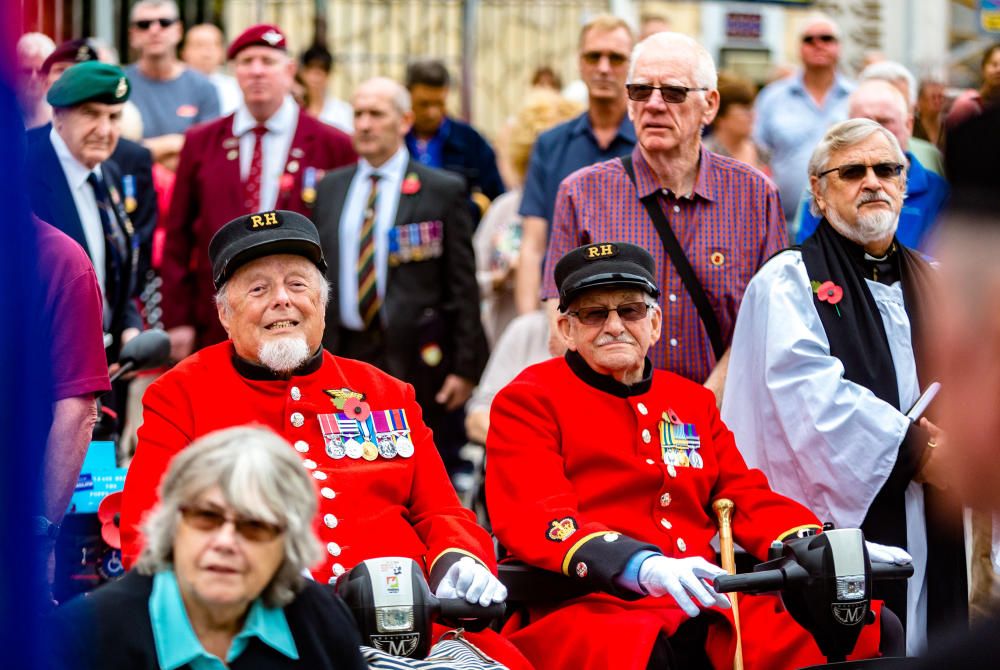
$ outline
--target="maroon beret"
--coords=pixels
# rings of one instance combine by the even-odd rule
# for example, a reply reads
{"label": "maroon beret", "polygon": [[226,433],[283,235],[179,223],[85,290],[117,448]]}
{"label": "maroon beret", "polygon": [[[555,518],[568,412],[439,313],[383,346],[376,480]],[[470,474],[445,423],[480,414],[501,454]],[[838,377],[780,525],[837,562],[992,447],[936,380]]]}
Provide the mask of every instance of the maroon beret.
{"label": "maroon beret", "polygon": [[252,46],[264,46],[287,52],[286,36],[277,26],[269,24],[258,24],[248,28],[239,35],[230,45],[227,51],[227,57],[230,61],[244,48]]}

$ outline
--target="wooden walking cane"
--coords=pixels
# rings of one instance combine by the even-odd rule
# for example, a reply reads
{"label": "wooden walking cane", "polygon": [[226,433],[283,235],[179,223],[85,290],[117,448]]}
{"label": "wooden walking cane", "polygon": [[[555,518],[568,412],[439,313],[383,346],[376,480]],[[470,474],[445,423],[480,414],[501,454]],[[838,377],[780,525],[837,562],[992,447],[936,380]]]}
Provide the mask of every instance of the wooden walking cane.
{"label": "wooden walking cane", "polygon": [[[722,566],[729,574],[735,574],[735,554],[731,523],[734,504],[732,500],[725,498],[720,498],[713,502],[712,506],[718,517],[720,544],[720,550]],[[743,664],[740,623],[737,592],[728,595],[731,602],[736,632],[736,649],[733,664],[733,670],[743,670]]]}

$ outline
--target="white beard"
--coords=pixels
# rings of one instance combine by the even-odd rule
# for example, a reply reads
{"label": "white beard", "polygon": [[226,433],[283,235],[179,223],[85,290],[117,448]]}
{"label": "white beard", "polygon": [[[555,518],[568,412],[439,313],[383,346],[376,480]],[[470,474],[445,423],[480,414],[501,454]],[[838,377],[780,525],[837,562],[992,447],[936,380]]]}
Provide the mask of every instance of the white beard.
{"label": "white beard", "polygon": [[304,338],[291,336],[266,341],[258,349],[258,359],[262,365],[276,373],[286,373],[298,368],[307,361],[311,353]]}
{"label": "white beard", "polygon": [[854,225],[849,225],[832,207],[825,213],[826,217],[835,230],[848,239],[863,246],[872,242],[884,239],[892,235],[895,231],[898,224],[898,214],[891,210],[881,210],[859,214]]}

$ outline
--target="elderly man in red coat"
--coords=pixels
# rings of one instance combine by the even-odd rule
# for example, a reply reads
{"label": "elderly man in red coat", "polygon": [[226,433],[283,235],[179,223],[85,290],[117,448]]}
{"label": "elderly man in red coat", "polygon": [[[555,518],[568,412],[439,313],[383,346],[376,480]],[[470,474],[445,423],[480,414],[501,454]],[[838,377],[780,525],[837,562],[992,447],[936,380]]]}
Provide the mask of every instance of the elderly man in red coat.
{"label": "elderly man in red coat", "polygon": [[[661,334],[654,259],[644,248],[624,243],[602,243],[580,247],[566,254],[554,268],[559,297],[558,331],[570,350],[565,356],[529,367],[494,398],[487,444],[487,500],[495,535],[512,555],[532,565],[586,582],[595,592],[570,601],[531,608],[526,617],[514,616],[503,631],[538,668],[732,668],[735,645],[729,600],[712,589],[711,580],[721,572],[710,543],[717,530],[711,502],[721,497],[734,500],[733,534],[737,542],[754,556],[766,557],[771,543],[820,531],[820,522],[806,507],[771,491],[762,472],[748,469],[718,412],[712,391],[672,373],[653,369],[646,353]],[[813,640],[769,596],[743,596],[740,603],[746,668],[793,668],[824,662]],[[878,625],[867,625],[855,653],[863,657],[877,655]],[[899,549],[869,545],[871,560],[906,561],[909,557]]]}
{"label": "elderly man in red coat", "polygon": [[163,281],[163,322],[170,335],[174,360],[179,360],[198,348],[224,340],[227,336],[217,320],[211,297],[213,292],[211,270],[204,262],[209,241],[222,224],[238,216],[262,210],[286,209],[310,216],[318,182],[326,171],[353,163],[357,159],[348,135],[305,114],[290,96],[296,62],[287,53],[285,35],[274,25],[258,25],[248,28],[231,43],[227,54],[243,94],[241,104],[233,114],[188,130],[181,154],[170,208],[164,222],[165,242],[161,273]]}
{"label": "elderly man in red coat", "polygon": [[[253,423],[266,425],[292,444],[315,483],[319,505],[315,526],[326,550],[325,561],[311,569],[315,580],[332,583],[361,560],[389,556],[410,557],[423,567],[430,586],[438,597],[461,597],[484,605],[505,600],[506,590],[496,577],[492,540],[458,500],[422,416],[412,387],[363,362],[333,356],[321,348],[329,286],[324,277],[326,265],[315,226],[301,214],[280,210],[241,216],[222,227],[210,243],[212,276],[216,287],[217,315],[232,340],[203,348],[157,379],[146,391],[138,445],[125,483],[121,521],[122,552],[126,566],[131,566],[141,549],[140,520],[156,504],[158,484],[173,457],[198,437],[221,428]],[[490,630],[468,636],[487,653],[514,670],[531,667],[509,643]]]}

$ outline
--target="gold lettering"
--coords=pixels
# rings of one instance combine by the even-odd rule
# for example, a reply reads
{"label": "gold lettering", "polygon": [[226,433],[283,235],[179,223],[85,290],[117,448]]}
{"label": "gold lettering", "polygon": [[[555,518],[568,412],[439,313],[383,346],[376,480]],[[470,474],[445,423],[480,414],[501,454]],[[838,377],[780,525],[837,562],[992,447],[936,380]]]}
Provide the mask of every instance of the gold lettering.
{"label": "gold lettering", "polygon": [[588,248],[587,253],[588,258],[595,258],[600,256],[600,250],[597,246]]}
{"label": "gold lettering", "polygon": [[253,215],[251,218],[252,228],[255,229],[263,226],[263,218],[257,215]]}
{"label": "gold lettering", "polygon": [[264,215],[265,224],[269,226],[273,225],[277,225],[277,218],[275,212],[269,212]]}
{"label": "gold lettering", "polygon": [[605,244],[600,246],[600,255],[604,256],[613,255],[613,249],[611,244]]}

